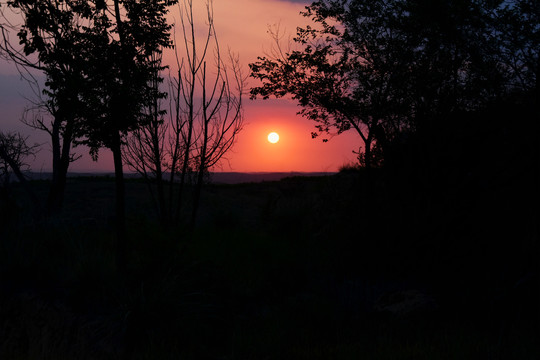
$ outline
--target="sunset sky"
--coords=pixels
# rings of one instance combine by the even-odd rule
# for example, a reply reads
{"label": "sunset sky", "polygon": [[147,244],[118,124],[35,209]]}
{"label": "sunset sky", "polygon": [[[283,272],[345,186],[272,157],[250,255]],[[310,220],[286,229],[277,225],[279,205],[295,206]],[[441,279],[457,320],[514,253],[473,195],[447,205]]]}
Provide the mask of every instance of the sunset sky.
{"label": "sunset sky", "polygon": [[[358,149],[360,142],[357,134],[350,132],[335,137],[325,144],[319,139],[311,139],[311,133],[314,129],[314,123],[295,114],[299,109],[294,101],[286,99],[257,100],[252,102],[246,94],[244,100],[245,126],[232,150],[227,155],[227,160],[214,170],[243,172],[336,171],[341,165],[355,161],[355,155],[351,152]],[[294,35],[296,27],[305,25],[309,21],[298,14],[309,1],[255,0],[214,0],[214,12],[215,24],[221,48],[229,48],[239,55],[245,74],[249,72],[248,64],[255,61],[257,57],[269,52],[272,46],[272,41],[267,28],[278,25],[286,40]],[[50,171],[51,156],[49,140],[45,133],[33,130],[20,123],[23,108],[29,104],[27,98],[32,98],[32,94],[25,83],[20,80],[16,68],[0,59],[0,126],[3,131],[19,131],[30,136],[29,142],[45,143],[32,165],[32,171]],[[92,162],[85,148],[80,147],[74,150],[84,157],[71,165],[70,171],[113,171],[112,157],[107,150],[101,150],[99,162]],[[267,141],[267,135],[271,132],[278,132],[280,141],[273,145]],[[203,9],[198,9],[199,27],[204,28],[205,15]],[[178,8],[173,8],[170,16],[171,22],[178,18]],[[249,79],[248,88],[257,85],[256,79]],[[165,56],[165,62],[174,63],[170,54]]]}

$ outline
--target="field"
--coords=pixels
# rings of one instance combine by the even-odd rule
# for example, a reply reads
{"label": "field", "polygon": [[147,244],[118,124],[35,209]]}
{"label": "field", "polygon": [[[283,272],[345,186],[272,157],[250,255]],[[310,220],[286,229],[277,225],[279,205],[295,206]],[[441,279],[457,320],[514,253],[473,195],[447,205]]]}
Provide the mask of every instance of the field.
{"label": "field", "polygon": [[[425,183],[376,171],[348,170],[332,176],[286,178],[280,181],[229,185],[208,185],[204,190],[200,214],[193,232],[187,230],[186,222],[173,226],[158,225],[146,184],[138,179],[127,181],[129,249],[128,270],[118,274],[114,260],[114,181],[109,177],[70,178],[63,213],[35,222],[29,214],[30,205],[21,189],[14,185],[11,208],[3,204],[0,237],[0,358],[5,359],[460,359],[539,359],[538,254],[536,211],[526,200],[535,185],[517,177],[500,177],[486,185],[486,177],[463,183],[443,174]],[[46,196],[48,181],[31,181],[31,185],[41,198]]]}

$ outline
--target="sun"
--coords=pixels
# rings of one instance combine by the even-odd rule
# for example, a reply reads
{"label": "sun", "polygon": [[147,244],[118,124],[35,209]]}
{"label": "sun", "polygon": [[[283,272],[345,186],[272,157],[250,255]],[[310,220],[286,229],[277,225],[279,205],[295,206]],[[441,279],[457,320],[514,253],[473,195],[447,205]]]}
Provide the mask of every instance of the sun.
{"label": "sun", "polygon": [[274,144],[278,142],[279,140],[279,134],[275,132],[272,132],[268,134],[267,138],[269,142]]}

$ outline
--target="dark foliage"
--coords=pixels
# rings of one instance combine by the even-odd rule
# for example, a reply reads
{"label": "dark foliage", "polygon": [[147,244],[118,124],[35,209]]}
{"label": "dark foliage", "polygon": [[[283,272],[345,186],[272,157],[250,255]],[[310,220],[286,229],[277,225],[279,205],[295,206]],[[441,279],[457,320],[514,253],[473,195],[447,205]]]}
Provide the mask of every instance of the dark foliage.
{"label": "dark foliage", "polygon": [[299,28],[295,39],[296,49],[285,51],[278,42],[275,54],[263,57],[251,65],[252,76],[263,83],[251,90],[252,97],[292,96],[303,109],[298,113],[317,123],[313,138],[322,133],[340,133],[353,128],[364,142],[360,161],[367,167],[380,164],[392,142],[402,142],[414,133],[429,137],[439,121],[449,121],[453,113],[482,110],[496,101],[506,101],[517,93],[527,95],[538,93],[539,10],[533,1],[427,1],[405,0],[379,1],[347,0],[326,0],[313,2],[302,14],[312,20],[315,25]]}

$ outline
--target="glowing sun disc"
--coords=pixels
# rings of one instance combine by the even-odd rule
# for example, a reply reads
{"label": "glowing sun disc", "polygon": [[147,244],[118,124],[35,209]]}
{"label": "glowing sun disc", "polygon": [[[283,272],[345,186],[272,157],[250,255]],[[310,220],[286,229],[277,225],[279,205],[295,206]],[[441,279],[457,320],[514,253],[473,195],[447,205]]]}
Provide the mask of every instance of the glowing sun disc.
{"label": "glowing sun disc", "polygon": [[279,140],[279,135],[275,132],[271,132],[268,136],[267,138],[269,142],[274,144],[278,142]]}

